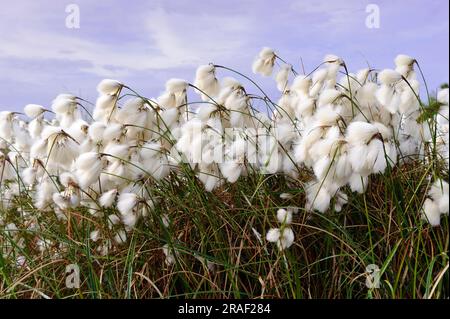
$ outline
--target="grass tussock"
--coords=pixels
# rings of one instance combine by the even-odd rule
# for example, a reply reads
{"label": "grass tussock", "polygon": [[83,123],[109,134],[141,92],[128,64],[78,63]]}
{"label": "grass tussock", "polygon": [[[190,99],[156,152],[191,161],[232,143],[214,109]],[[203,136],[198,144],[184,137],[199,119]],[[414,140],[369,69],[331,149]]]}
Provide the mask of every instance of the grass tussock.
{"label": "grass tussock", "polygon": [[[81,298],[165,298],[176,297],[199,298],[448,298],[448,219],[443,219],[441,227],[434,228],[420,221],[419,213],[428,184],[426,168],[420,163],[411,163],[387,174],[371,177],[370,189],[364,194],[352,196],[341,212],[317,213],[306,212],[299,204],[305,202],[301,183],[282,176],[273,176],[261,178],[250,177],[242,179],[230,187],[222,187],[211,193],[205,193],[201,184],[192,177],[189,188],[175,182],[161,187],[161,192],[167,195],[160,206],[146,219],[140,222],[126,246],[114,246],[108,256],[102,256],[92,247],[89,236],[91,230],[100,228],[108,234],[107,220],[103,223],[93,220],[88,212],[81,210],[67,211],[67,228],[55,221],[55,214],[38,214],[40,229],[20,232],[25,241],[20,249],[13,250],[27,257],[26,267],[14,268],[15,254],[3,254],[0,260],[1,271],[0,294],[6,298],[76,297]],[[254,230],[264,235],[270,225],[276,225],[275,211],[283,207],[299,207],[292,223],[296,236],[295,244],[288,250],[280,251],[263,238],[259,240]],[[66,268],[67,264],[77,264],[80,268],[81,285],[79,289],[66,288]],[[380,288],[366,288],[367,268],[372,263],[380,268]],[[166,257],[161,249],[161,243],[167,243],[174,253],[175,262],[170,266],[165,263]],[[22,225],[20,215],[12,209],[6,216],[21,229],[26,229],[28,225]],[[37,237],[53,243],[45,253],[40,253],[36,243]],[[0,244],[4,251],[17,243],[9,236],[2,235]],[[279,198],[286,183],[290,183],[293,197],[285,200]],[[171,221],[169,228],[161,227],[161,214],[169,214]],[[20,204],[25,211],[31,208],[25,199]]]}

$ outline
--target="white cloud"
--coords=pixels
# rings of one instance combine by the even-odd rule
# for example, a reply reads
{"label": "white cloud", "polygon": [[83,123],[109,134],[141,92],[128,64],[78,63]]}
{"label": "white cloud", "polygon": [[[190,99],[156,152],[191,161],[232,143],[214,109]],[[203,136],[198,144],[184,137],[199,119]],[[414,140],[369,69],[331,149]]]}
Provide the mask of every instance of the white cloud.
{"label": "white cloud", "polygon": [[167,12],[161,7],[149,13],[146,25],[151,37],[162,56],[174,64],[192,64],[205,63],[207,59],[228,58],[240,50],[244,49],[247,43],[246,38],[251,33],[252,25],[248,17],[232,15],[226,16],[220,14],[216,15],[207,14],[194,15],[177,12]]}
{"label": "white cloud", "polygon": [[297,1],[292,3],[290,7],[293,12],[299,16],[299,19],[309,18],[310,19],[314,19],[315,23],[311,27],[324,29],[328,29],[334,33],[338,31],[346,31],[354,28],[356,24],[360,24],[364,23],[366,5],[370,2],[367,0],[353,0],[339,1],[318,0],[314,1]]}
{"label": "white cloud", "polygon": [[157,54],[146,54],[151,49],[150,45],[140,45],[132,43],[112,44],[106,44],[91,40],[86,40],[75,37],[44,31],[33,30],[26,32],[17,32],[12,36],[3,36],[7,38],[2,40],[3,44],[0,50],[0,57],[7,58],[16,58],[34,60],[49,60],[53,59],[74,62],[87,62],[91,64],[92,68],[83,68],[82,70],[94,73],[98,75],[102,75],[116,73],[123,73],[123,69],[130,70],[159,69],[174,66],[172,60]]}
{"label": "white cloud", "polygon": [[[193,16],[188,14],[168,12],[161,8],[156,8],[144,15],[145,19],[137,19],[132,21],[142,24],[140,36],[132,42],[127,39],[116,39],[114,43],[109,43],[99,38],[81,38],[76,31],[70,32],[64,30],[57,32],[32,17],[26,30],[24,26],[0,34],[0,58],[8,58],[32,60],[58,60],[72,62],[90,63],[90,67],[80,66],[80,71],[94,74],[99,76],[118,77],[128,74],[133,71],[139,71],[151,69],[164,69],[185,66],[192,66],[200,63],[210,62],[205,59],[219,59],[229,56],[245,47],[245,33],[250,33],[251,25],[246,17],[240,16],[205,15]],[[11,23],[11,21],[0,22],[0,29]],[[86,6],[82,12],[87,12]]]}

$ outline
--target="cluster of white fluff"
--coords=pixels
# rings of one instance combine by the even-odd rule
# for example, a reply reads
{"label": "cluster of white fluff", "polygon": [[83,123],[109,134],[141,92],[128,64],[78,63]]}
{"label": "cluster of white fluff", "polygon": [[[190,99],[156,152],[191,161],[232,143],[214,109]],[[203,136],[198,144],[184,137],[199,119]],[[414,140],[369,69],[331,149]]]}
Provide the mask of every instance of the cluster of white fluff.
{"label": "cluster of white fluff", "polygon": [[440,223],[441,215],[449,215],[449,184],[442,180],[436,180],[431,186],[428,192],[428,197],[425,201],[422,210],[423,211],[422,218],[427,221],[433,226],[437,226],[441,224]]}
{"label": "cluster of white fluff", "polygon": [[449,90],[448,88],[438,92],[437,99],[441,106],[436,117],[436,144],[437,152],[446,162],[447,168],[449,165]]}
{"label": "cluster of white fluff", "polygon": [[283,250],[289,248],[293,244],[294,240],[294,233],[292,229],[289,225],[291,224],[293,216],[293,210],[291,209],[285,210],[287,209],[279,209],[277,212],[277,220],[280,225],[280,228],[272,228],[267,232],[266,237],[267,241],[271,242],[276,244],[279,250]]}
{"label": "cluster of white fluff", "polygon": [[[347,74],[344,60],[328,54],[319,68],[309,75],[298,75],[290,64],[283,63],[275,79],[282,97],[275,103],[265,95],[250,94],[258,88],[247,88],[233,77],[216,78],[221,67],[212,64],[199,67],[193,84],[179,78],[167,81],[165,90],[158,98],[150,99],[141,96],[122,83],[114,80],[103,80],[97,87],[99,94],[92,115],[82,111],[87,102],[71,94],[61,94],[52,102],[51,109],[32,104],[25,106],[26,121],[17,112],[0,112],[0,158],[1,206],[10,208],[15,197],[26,195],[32,198],[35,208],[43,212],[54,211],[60,220],[66,220],[66,212],[83,206],[98,219],[108,212],[108,231],[114,235],[112,241],[98,229],[91,232],[91,240],[98,244],[98,251],[104,255],[116,244],[124,243],[129,232],[158,205],[159,198],[150,186],[174,174],[182,175],[186,162],[208,192],[227,183],[234,183],[242,176],[257,172],[264,174],[283,174],[296,179],[301,171],[310,171],[314,177],[306,186],[306,210],[328,211],[331,202],[338,212],[349,200],[342,188],[347,185],[354,192],[363,193],[367,188],[370,175],[384,172],[396,165],[417,158],[426,159],[433,140],[433,131],[428,123],[418,123],[421,106],[419,99],[419,84],[414,69],[415,59],[400,54],[395,60],[395,70],[388,69],[378,72],[369,69]],[[448,88],[437,94],[442,107],[435,120],[437,135],[435,139],[440,156],[448,163]],[[277,243],[280,250],[289,247],[293,241],[293,232],[288,226],[291,219],[290,211],[279,211],[281,228],[273,229],[267,234],[267,240]],[[272,74],[277,56],[272,49],[264,48],[253,63],[253,71],[267,76]],[[425,205],[425,215],[436,224],[436,211],[447,213],[435,191]],[[188,93],[199,95],[201,99],[188,99]],[[261,104],[274,112],[260,111]]]}
{"label": "cluster of white fluff", "polygon": [[259,73],[266,76],[270,76],[272,73],[276,58],[275,52],[271,48],[265,47],[264,47],[255,59],[253,63],[252,68],[254,73]]}

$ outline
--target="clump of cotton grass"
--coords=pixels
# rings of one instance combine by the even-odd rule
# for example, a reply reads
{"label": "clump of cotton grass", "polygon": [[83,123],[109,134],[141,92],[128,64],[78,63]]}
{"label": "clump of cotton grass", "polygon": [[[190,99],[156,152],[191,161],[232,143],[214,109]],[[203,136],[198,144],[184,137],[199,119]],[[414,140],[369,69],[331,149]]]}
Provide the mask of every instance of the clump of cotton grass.
{"label": "clump of cotton grass", "polygon": [[259,52],[258,56],[255,59],[252,66],[252,69],[255,74],[260,74],[266,76],[270,76],[272,73],[276,57],[276,55],[272,48],[265,47]]}
{"label": "clump of cotton grass", "polygon": [[[193,85],[183,79],[168,79],[164,92],[156,98],[145,98],[117,80],[103,80],[97,87],[99,95],[94,107],[92,118],[83,112],[82,99],[70,94],[57,95],[50,108],[32,103],[24,107],[25,121],[18,112],[0,112],[0,206],[7,211],[17,210],[16,218],[36,231],[42,216],[51,216],[70,231],[74,215],[86,212],[95,225],[88,234],[96,253],[106,257],[126,244],[140,225],[160,225],[165,234],[179,221],[171,216],[174,210],[166,205],[163,191],[169,186],[176,190],[194,192],[188,187],[203,187],[207,194],[200,194],[205,198],[224,196],[224,202],[232,208],[235,204],[223,194],[231,194],[239,180],[251,181],[255,177],[263,183],[268,179],[263,175],[272,175],[286,180],[280,199],[286,202],[304,198],[299,210],[313,219],[313,211],[325,214],[343,212],[346,205],[353,207],[354,193],[367,193],[372,180],[385,173],[390,174],[396,166],[417,162],[440,167],[436,162],[449,160],[448,119],[448,88],[438,92],[439,112],[430,119],[431,128],[418,120],[421,113],[420,83],[415,77],[415,58],[403,55],[396,56],[394,69],[387,69],[377,72],[366,68],[350,74],[343,60],[333,55],[326,56],[320,66],[310,74],[297,74],[292,65],[280,59],[272,49],[264,48],[254,61],[253,72],[267,76],[272,75],[276,59],[282,61],[273,82],[281,94],[276,103],[263,92],[255,94],[255,87],[245,88],[240,78],[220,77],[219,67],[212,64],[198,67]],[[433,226],[439,225],[443,215],[448,215],[448,183],[444,180],[447,173],[435,170],[433,180],[419,215]],[[276,216],[277,226],[268,231],[265,238],[282,251],[292,246],[295,238],[292,226],[294,209],[279,209]],[[161,243],[167,265],[175,264],[178,255],[172,245]],[[38,237],[36,250],[41,254],[49,252],[58,244]],[[34,214],[28,214],[17,206],[23,196],[28,198]],[[0,214],[0,223],[15,229],[3,210]],[[263,237],[252,227],[258,242],[263,244]],[[15,262],[24,267],[27,263],[19,256]]]}
{"label": "clump of cotton grass", "polygon": [[104,95],[117,95],[124,85],[118,81],[116,80],[108,79],[104,79],[98,84],[97,89],[98,92]]}
{"label": "clump of cotton grass", "polygon": [[197,88],[197,92],[201,94],[201,95],[204,100],[208,100],[212,97],[218,95],[220,89],[219,82],[215,75],[216,71],[215,66],[211,64],[207,65],[203,65],[197,68],[194,84]]}
{"label": "clump of cotton grass", "polygon": [[276,76],[277,89],[281,92],[283,92],[288,89],[288,85],[289,75],[292,71],[292,65],[286,64],[284,64],[280,69]]}
{"label": "clump of cotton grass", "polygon": [[29,104],[24,107],[24,112],[29,118],[34,119],[41,115],[45,112],[47,112],[49,111],[42,106],[37,104]]}
{"label": "clump of cotton grass", "polygon": [[394,61],[396,66],[396,71],[400,74],[406,78],[412,78],[413,76],[413,68],[414,64],[416,61],[415,59],[407,55],[403,54],[398,54]]}
{"label": "clump of cotton grass", "polygon": [[121,215],[122,222],[127,230],[129,231],[133,229],[138,221],[140,217],[144,217],[148,215],[149,211],[154,208],[154,203],[152,199],[147,199],[139,197],[136,193],[123,192],[119,195],[117,203],[117,207]]}
{"label": "clump of cotton grass", "polygon": [[52,105],[52,109],[55,114],[55,119],[61,128],[66,130],[76,121],[81,119],[81,113],[79,108],[80,104],[77,97],[73,95],[67,94],[60,94],[53,100]]}
{"label": "clump of cotton grass", "polygon": [[291,224],[292,220],[292,210],[280,209],[277,212],[277,220],[280,225],[280,228],[272,228],[267,232],[266,236],[266,240],[276,244],[278,249],[282,251],[290,247],[293,243],[295,238],[294,233],[292,229],[289,225]]}
{"label": "clump of cotton grass", "polygon": [[331,202],[332,195],[328,189],[322,184],[316,181],[308,183],[305,189],[307,196],[305,207],[307,211],[311,211],[316,210],[323,213],[327,211],[330,205],[330,200]]}
{"label": "clump of cotton grass", "polygon": [[112,189],[102,194],[100,198],[99,199],[99,203],[101,207],[108,208],[112,206],[116,200],[117,194],[118,194],[118,190],[116,189]]}
{"label": "clump of cotton grass", "polygon": [[118,113],[118,109],[117,104],[119,99],[119,95],[126,86],[122,83],[116,80],[106,79],[101,81],[97,87],[97,91],[99,92],[99,96],[97,99],[93,113],[93,119],[96,121],[106,123],[115,122],[121,119],[121,117]]}
{"label": "clump of cotton grass", "polygon": [[440,226],[441,215],[449,215],[449,184],[445,181],[439,179],[434,182],[431,186],[428,192],[428,197],[425,201],[422,208],[422,219],[428,222],[433,226]]}
{"label": "clump of cotton grass", "polygon": [[75,174],[77,177],[78,182],[81,188],[86,189],[99,179],[104,165],[101,155],[96,152],[87,152],[82,154],[77,158],[73,164],[73,168],[75,169]]}

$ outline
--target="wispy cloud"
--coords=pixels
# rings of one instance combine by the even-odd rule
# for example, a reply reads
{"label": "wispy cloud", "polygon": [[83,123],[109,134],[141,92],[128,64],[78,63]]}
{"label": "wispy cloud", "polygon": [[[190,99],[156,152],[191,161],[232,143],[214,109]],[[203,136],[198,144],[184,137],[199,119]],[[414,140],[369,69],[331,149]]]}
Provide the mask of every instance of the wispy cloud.
{"label": "wispy cloud", "polygon": [[[20,107],[25,102],[48,101],[62,90],[70,90],[74,93],[89,92],[95,99],[95,83],[102,77],[117,78],[154,92],[162,88],[165,80],[173,76],[191,79],[198,64],[212,62],[229,65],[249,74],[252,59],[262,46],[271,46],[300,70],[300,56],[309,71],[328,53],[339,54],[354,67],[365,67],[365,57],[375,67],[390,67],[396,54],[401,53],[409,54],[419,59],[428,75],[431,87],[448,80],[448,2],[437,0],[422,1],[418,0],[348,0],[344,1],[324,0],[309,1],[303,0],[274,1],[248,0],[201,0],[193,2],[163,0],[125,2],[117,0],[99,1],[77,0],[81,10],[81,28],[75,31],[65,28],[65,2],[49,0],[16,0],[0,7],[0,100]],[[365,28],[366,6],[369,2],[379,4],[381,12],[381,28],[376,30]],[[274,79],[257,79],[269,87]],[[437,42],[434,38],[445,39]]]}
{"label": "wispy cloud", "polygon": [[[91,73],[101,76],[124,76],[131,72],[152,69],[164,69],[195,65],[208,59],[216,59],[231,56],[244,48],[246,43],[244,34],[251,32],[252,27],[249,19],[243,16],[228,16],[206,14],[195,16],[178,12],[170,13],[160,6],[148,12],[139,19],[141,38],[137,41],[130,41],[126,38],[110,43],[98,38],[94,39],[79,38],[76,32],[56,32],[41,25],[36,28],[6,33],[0,36],[2,44],[0,48],[0,58],[9,58],[35,60],[59,60],[63,61],[89,63],[89,66],[80,67],[79,71]],[[235,36],[240,33],[240,37]]]}
{"label": "wispy cloud", "polygon": [[296,1],[292,3],[290,7],[294,15],[297,15],[300,20],[313,22],[312,23],[310,30],[320,30],[334,34],[344,32],[351,30],[356,31],[355,27],[364,27],[365,10],[370,1],[368,0],[353,0],[339,1],[317,0],[315,1]]}
{"label": "wispy cloud", "polygon": [[173,65],[189,65],[207,62],[212,59],[229,58],[241,50],[245,49],[247,43],[246,39],[251,33],[253,28],[250,17],[242,15],[236,15],[224,16],[219,13],[213,14],[203,14],[193,15],[180,12],[169,12],[160,7],[149,13],[146,26],[152,40],[160,55]]}

